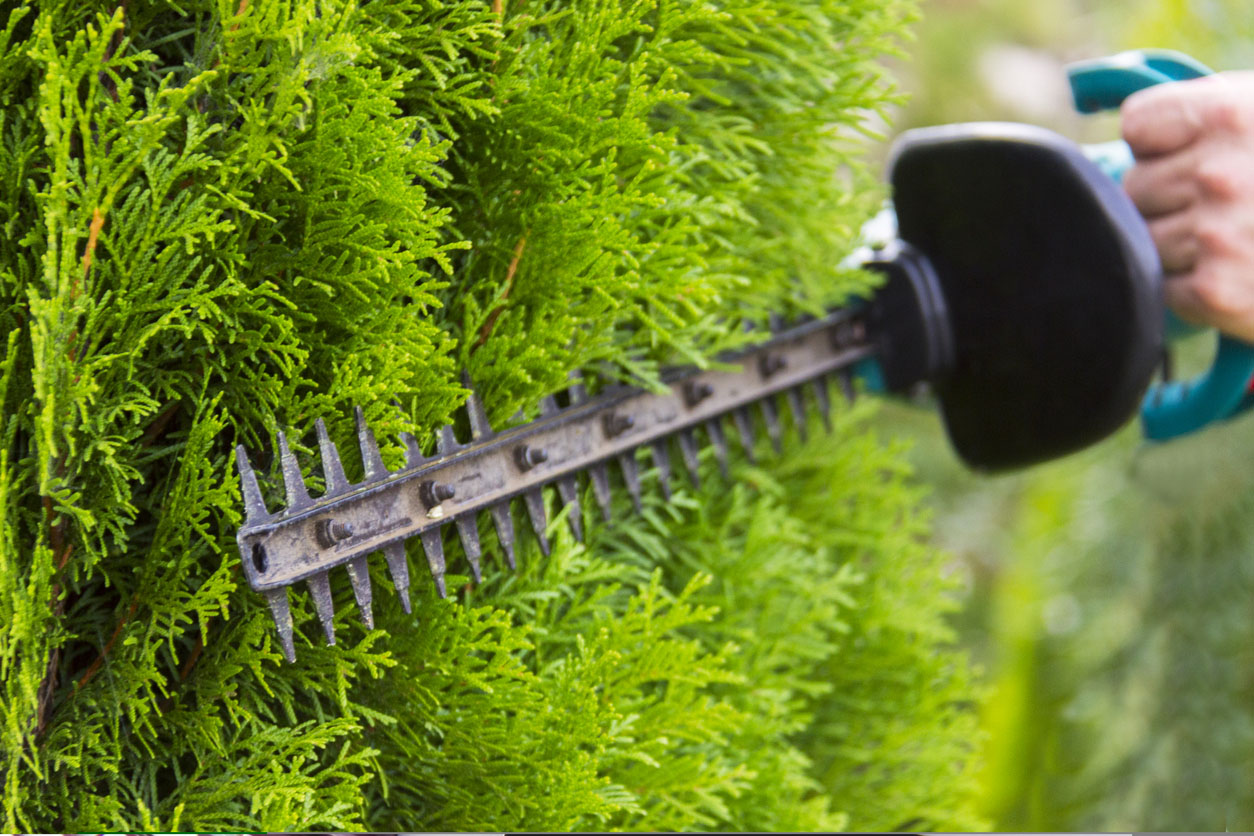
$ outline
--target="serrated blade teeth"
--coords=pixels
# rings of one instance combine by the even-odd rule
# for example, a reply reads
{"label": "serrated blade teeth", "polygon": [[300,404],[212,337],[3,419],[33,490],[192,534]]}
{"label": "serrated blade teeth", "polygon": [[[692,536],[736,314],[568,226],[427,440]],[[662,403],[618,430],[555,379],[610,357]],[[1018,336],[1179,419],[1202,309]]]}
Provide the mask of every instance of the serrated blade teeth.
{"label": "serrated blade teeth", "polygon": [[469,395],[466,402],[466,408],[473,438],[477,440],[492,435],[493,430],[487,418],[487,414],[482,401],[476,393],[472,391]]}
{"label": "serrated blade teeth", "polygon": [[782,451],[782,430],[780,425],[778,405],[772,396],[767,396],[760,403],[769,438],[776,455],[780,455]]}
{"label": "serrated blade teeth", "polygon": [[337,449],[334,443],[330,438],[322,418],[318,418],[315,422],[326,488],[324,495],[331,495],[339,493],[349,487]]}
{"label": "serrated blade teeth", "polygon": [[707,421],[705,425],[721,473],[724,479],[729,479],[729,449],[721,419],[717,417]]}
{"label": "serrated blade teeth", "polygon": [[334,614],[334,609],[328,574],[324,571],[306,578],[306,582],[313,600],[316,612],[323,628],[327,645],[336,645],[333,620]]}
{"label": "serrated blade teeth", "polygon": [[571,531],[576,540],[582,542],[584,538],[581,509],[578,493],[578,488],[576,479],[572,476],[557,480],[558,492],[564,506],[568,506],[570,510],[568,520]]}
{"label": "serrated blade teeth", "polygon": [[512,518],[510,514],[509,504],[508,500],[491,506],[490,511],[498,537],[508,565],[511,570],[516,569],[515,550],[515,539]]}
{"label": "serrated blade teeth", "polygon": [[400,439],[405,447],[406,453],[405,469],[411,469],[425,463],[427,459],[423,454],[416,438],[410,433],[406,431],[399,432]]}
{"label": "serrated blade teeth", "polygon": [[567,378],[571,381],[568,391],[571,404],[576,405],[582,404],[588,400],[588,393],[581,374],[575,371],[571,371]]}
{"label": "serrated blade teeth", "polygon": [[295,663],[294,633],[288,598],[288,592],[286,587],[279,587],[263,591],[273,617],[283,653],[287,662]]}
{"label": "serrated blade teeth", "polygon": [[361,620],[367,629],[374,629],[372,606],[372,590],[369,577],[369,570],[366,556],[362,556],[352,560],[346,565]]}
{"label": "serrated blade teeth", "polygon": [[447,598],[447,591],[445,581],[445,573],[446,569],[442,541],[441,525],[423,530],[420,535],[430,571],[440,598]]}
{"label": "serrated blade teeth", "polygon": [[612,498],[607,467],[604,463],[595,463],[588,468],[589,477],[592,483],[594,496],[601,510],[604,521],[608,523],[612,517]]}
{"label": "serrated blade teeth", "polygon": [[546,534],[547,516],[543,495],[540,487],[526,491],[523,495],[526,507],[533,531],[538,541],[542,554],[546,557],[550,555],[550,545]]}
{"label": "serrated blade teeth", "polygon": [[481,546],[474,512],[460,515],[454,519],[462,546],[471,568],[473,577],[476,583],[480,583],[482,579],[481,564]]}
{"label": "serrated blade teeth", "polygon": [[540,399],[539,409],[541,417],[548,416],[557,413],[560,409],[553,394],[544,397]]}
{"label": "serrated blade teeth", "polygon": [[618,460],[622,474],[637,513],[642,512],[642,496],[638,465],[633,450],[619,455]]}
{"label": "serrated blade teeth", "polygon": [[285,433],[278,431],[278,440],[280,451],[280,464],[285,486],[287,511],[294,511],[311,505],[312,501],[305,486],[299,465],[289,446]]}
{"label": "serrated blade teeth", "polygon": [[699,489],[700,485],[699,474],[699,456],[697,442],[693,429],[689,428],[680,431],[677,438],[685,466],[694,489]]}
{"label": "serrated blade teeth", "polygon": [[802,393],[799,388],[795,387],[786,391],[786,397],[792,417],[800,439],[804,443],[807,439],[808,433]]}
{"label": "serrated blade teeth", "polygon": [[439,456],[444,456],[462,449],[462,445],[458,442],[452,425],[446,425],[441,428],[437,437],[437,451]]}
{"label": "serrated blade teeth", "polygon": [[410,580],[405,548],[403,541],[395,541],[384,546],[382,550],[397,593],[401,600],[403,611],[407,614],[411,613],[411,605],[409,593]]}
{"label": "serrated blade teeth", "polygon": [[828,385],[825,378],[821,377],[812,381],[811,388],[818,405],[820,416],[824,424],[826,430],[830,433],[832,428],[831,417],[831,404],[828,389]]}
{"label": "serrated blade teeth", "polygon": [[389,473],[383,462],[373,433],[366,423],[362,408],[358,405],[354,411],[358,438],[366,480],[382,479],[386,477]]}
{"label": "serrated blade teeth", "polygon": [[669,452],[664,438],[652,443],[651,450],[654,463],[658,471],[659,482],[664,499],[669,502],[672,498],[672,494],[670,481],[671,477],[671,468]]}
{"label": "serrated blade teeth", "polygon": [[771,312],[768,316],[768,322],[770,331],[774,334],[779,333],[785,329],[785,321],[782,315],[776,312]]}
{"label": "serrated blade teeth", "polygon": [[843,370],[838,373],[838,380],[841,391],[847,402],[852,404],[856,399],[856,391],[853,384],[853,378],[852,373],[848,370]]}
{"label": "serrated blade teeth", "polygon": [[241,490],[245,508],[245,524],[250,525],[269,518],[269,513],[264,503],[256,474],[249,461],[243,444],[241,444],[236,446],[236,459],[241,485]]}
{"label": "serrated blade teeth", "polygon": [[755,436],[753,428],[751,415],[747,408],[742,407],[733,410],[733,422],[739,435],[747,460],[751,463],[756,463],[754,452]]}

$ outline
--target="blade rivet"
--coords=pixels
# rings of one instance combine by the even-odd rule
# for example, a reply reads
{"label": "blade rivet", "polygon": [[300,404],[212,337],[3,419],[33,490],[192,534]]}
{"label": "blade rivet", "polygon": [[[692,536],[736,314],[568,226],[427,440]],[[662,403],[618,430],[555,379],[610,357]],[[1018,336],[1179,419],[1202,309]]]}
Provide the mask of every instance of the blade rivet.
{"label": "blade rivet", "polygon": [[527,471],[534,467],[547,461],[548,457],[547,451],[542,448],[532,447],[524,444],[517,447],[515,451],[516,461],[521,471]]}
{"label": "blade rivet", "polygon": [[268,565],[268,561],[265,547],[260,543],[254,543],[251,550],[251,554],[254,567],[257,572],[263,574],[267,571]]}
{"label": "blade rivet", "polygon": [[693,408],[706,399],[713,395],[713,387],[708,383],[702,382],[690,381],[684,384],[683,392],[685,403],[689,408]]}
{"label": "blade rivet", "polygon": [[760,372],[763,378],[768,378],[787,367],[787,362],[786,358],[776,355],[763,355],[760,359],[759,366]]}
{"label": "blade rivet", "polygon": [[866,328],[863,322],[856,320],[842,323],[835,328],[832,335],[832,343],[835,348],[840,349],[852,346],[865,340],[866,336]]}
{"label": "blade rivet", "polygon": [[319,522],[316,529],[317,537],[323,547],[330,548],[342,541],[352,537],[354,533],[353,524],[331,519],[327,519]]}
{"label": "blade rivet", "polygon": [[604,427],[607,436],[611,438],[617,437],[633,427],[635,423],[634,417],[629,415],[620,415],[613,413],[605,415],[604,422]]}
{"label": "blade rivet", "polygon": [[433,481],[425,481],[419,488],[420,499],[428,509],[433,509],[439,506],[445,501],[454,497],[457,492],[453,486]]}

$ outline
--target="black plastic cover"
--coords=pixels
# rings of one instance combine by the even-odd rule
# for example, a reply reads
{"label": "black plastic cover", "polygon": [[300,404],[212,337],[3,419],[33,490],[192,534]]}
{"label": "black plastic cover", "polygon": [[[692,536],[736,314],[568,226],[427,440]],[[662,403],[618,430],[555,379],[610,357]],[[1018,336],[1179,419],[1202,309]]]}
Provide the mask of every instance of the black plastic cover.
{"label": "black plastic cover", "polygon": [[1019,124],[980,123],[920,129],[903,134],[894,147],[889,170],[900,238],[925,255],[934,270],[948,312],[953,340],[952,369],[935,383],[948,434],[959,455],[973,468],[989,470],[1017,467],[1061,456],[1092,444],[1118,429],[1133,415],[1161,357],[1164,323],[1159,260],[1146,226],[1124,191],[1086,158],[1076,144],[1049,131]]}
{"label": "black plastic cover", "polygon": [[866,313],[867,326],[873,337],[876,358],[880,367],[886,392],[905,393],[921,382],[939,382],[951,371],[954,358],[953,338],[950,320],[938,279],[928,259],[908,243],[895,241],[876,251],[862,267],[885,273],[885,283],[878,288]]}

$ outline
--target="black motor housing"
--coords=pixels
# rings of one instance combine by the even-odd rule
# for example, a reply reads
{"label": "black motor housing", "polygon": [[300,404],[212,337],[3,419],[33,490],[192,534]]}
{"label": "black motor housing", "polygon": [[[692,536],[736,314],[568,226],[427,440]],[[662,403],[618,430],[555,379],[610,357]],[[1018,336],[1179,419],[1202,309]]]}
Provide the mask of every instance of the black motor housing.
{"label": "black motor housing", "polygon": [[1135,413],[1163,352],[1164,311],[1161,296],[1162,270],[1149,232],[1127,195],[1069,140],[1043,129],[1017,124],[979,123],[913,130],[902,135],[893,148],[889,171],[900,241],[891,257],[874,259],[867,266],[887,272],[890,279],[870,307],[871,324],[879,339],[881,363],[889,389],[902,389],[921,378],[929,381],[937,394],[949,436],[958,454],[975,469],[994,470],[1018,467],[1061,456],[1097,442],[1123,425]]}

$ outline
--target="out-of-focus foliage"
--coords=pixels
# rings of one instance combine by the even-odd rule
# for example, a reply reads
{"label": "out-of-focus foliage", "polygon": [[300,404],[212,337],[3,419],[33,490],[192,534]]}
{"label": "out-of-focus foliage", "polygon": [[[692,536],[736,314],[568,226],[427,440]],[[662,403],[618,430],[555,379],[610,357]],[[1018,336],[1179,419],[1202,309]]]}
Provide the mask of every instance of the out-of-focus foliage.
{"label": "out-of-focus foliage", "polygon": [[[1168,445],[1146,446],[1134,426],[1090,451],[1029,471],[991,479],[966,474],[950,452],[932,414],[895,407],[888,423],[893,432],[917,436],[914,459],[924,477],[936,486],[937,540],[959,556],[969,595],[960,621],[964,637],[990,671],[993,690],[983,719],[988,742],[982,807],[1000,830],[1250,830],[1254,825],[1254,472],[1247,464],[1254,445],[1254,418],[1244,419]],[[1064,62],[1140,46],[1184,49],[1218,69],[1254,66],[1254,8],[1241,0],[1138,0],[1044,3],[1010,0],[964,3],[930,0],[906,80],[913,96],[905,124],[996,118],[1038,122],[1086,142],[1116,137],[1116,118],[1080,118],[1069,112],[1061,71]],[[1209,359],[1213,338],[1202,335],[1181,346],[1184,372],[1199,370]]]}

